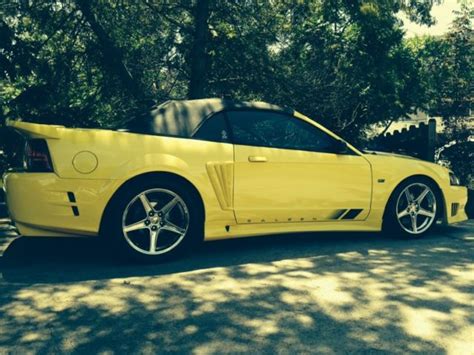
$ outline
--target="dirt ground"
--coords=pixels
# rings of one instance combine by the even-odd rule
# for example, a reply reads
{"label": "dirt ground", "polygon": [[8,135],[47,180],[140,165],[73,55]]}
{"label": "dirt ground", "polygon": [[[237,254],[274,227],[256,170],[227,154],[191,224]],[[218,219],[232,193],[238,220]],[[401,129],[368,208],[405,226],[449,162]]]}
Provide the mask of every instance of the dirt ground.
{"label": "dirt ground", "polygon": [[456,226],[444,227],[421,239],[404,240],[373,233],[320,233],[254,238],[207,243],[185,258],[161,265],[141,265],[125,264],[113,258],[113,248],[104,248],[94,239],[18,238],[4,223],[0,228],[0,353],[167,353],[339,353],[373,353],[474,354],[474,220]]}

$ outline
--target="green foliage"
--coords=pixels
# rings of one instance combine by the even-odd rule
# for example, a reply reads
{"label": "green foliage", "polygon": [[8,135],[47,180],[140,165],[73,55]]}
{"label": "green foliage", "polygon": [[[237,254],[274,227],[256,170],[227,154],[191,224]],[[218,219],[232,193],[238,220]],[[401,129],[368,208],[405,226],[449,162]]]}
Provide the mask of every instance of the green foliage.
{"label": "green foliage", "polygon": [[[410,53],[402,46],[402,31],[395,15],[400,10],[408,11],[415,20],[427,23],[431,21],[426,1],[411,1],[411,6],[402,9],[399,1],[345,1],[341,0],[280,2],[260,1],[219,1],[210,1],[207,39],[204,53],[209,59],[203,73],[207,78],[204,90],[207,96],[229,96],[248,99],[264,99],[298,107],[308,114],[321,118],[335,128],[344,129],[348,123],[361,127],[370,122],[383,120],[403,114],[413,107],[412,96],[405,93],[412,84]],[[52,122],[76,126],[104,125],[125,118],[145,105],[124,84],[114,67],[117,58],[111,58],[110,52],[120,58],[144,99],[152,98],[156,101],[186,97],[191,65],[196,58],[191,58],[194,35],[195,4],[202,1],[189,2],[106,0],[84,1],[63,0],[28,1],[14,0],[3,6],[0,33],[2,46],[1,55],[1,107],[3,115],[41,122]],[[99,32],[86,11],[88,7],[108,38],[110,47],[105,48]]]}
{"label": "green foliage", "polygon": [[[151,100],[158,102],[174,98],[187,98],[190,94],[190,81],[199,79],[197,92],[209,97],[216,96],[267,101],[294,107],[353,140],[364,138],[364,134],[371,124],[389,122],[422,107],[458,123],[472,96],[472,26],[465,9],[457,19],[450,34],[445,38],[429,38],[404,41],[401,22],[396,15],[402,10],[414,22],[429,24],[433,22],[429,12],[434,1],[420,0],[317,0],[297,1],[179,0],[175,1],[155,0],[49,0],[35,1],[11,0],[0,8],[0,98],[1,126],[5,118],[18,118],[38,122],[64,124],[70,126],[104,126],[122,121],[148,107]],[[207,27],[198,31],[202,18]]]}
{"label": "green foliage", "polygon": [[292,25],[285,35],[288,45],[282,49],[278,56],[279,66],[285,68],[286,72],[282,80],[281,101],[288,103],[309,115],[316,118],[334,130],[357,136],[368,125],[375,122],[381,122],[402,116],[416,107],[417,75],[410,52],[403,45],[402,40],[403,34],[390,2],[365,2],[356,7],[353,2],[337,1],[329,1],[316,6],[294,11]]}
{"label": "green foliage", "polygon": [[474,121],[472,114],[472,105],[474,98],[474,35],[472,23],[474,18],[474,8],[464,3],[451,26],[450,32],[444,37],[429,37],[417,38],[409,42],[409,44],[417,58],[423,94],[421,102],[425,110],[432,116],[440,116],[443,120],[444,131],[439,135],[439,144],[440,159],[445,160],[458,173],[465,184],[472,184],[474,177],[473,155]]}

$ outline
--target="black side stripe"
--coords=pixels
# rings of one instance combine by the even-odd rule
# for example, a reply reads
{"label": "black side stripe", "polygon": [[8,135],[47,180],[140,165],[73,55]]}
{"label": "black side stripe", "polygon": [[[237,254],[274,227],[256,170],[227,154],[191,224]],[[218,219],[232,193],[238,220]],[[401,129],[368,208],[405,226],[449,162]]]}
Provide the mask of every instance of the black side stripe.
{"label": "black side stripe", "polygon": [[68,198],[71,203],[75,203],[76,202],[76,198],[73,192],[67,192],[67,194]]}
{"label": "black side stripe", "polygon": [[79,210],[77,206],[72,206],[72,211],[74,216],[79,216]]}
{"label": "black side stripe", "polygon": [[333,219],[338,219],[342,216],[347,212],[347,209],[339,209],[341,210],[337,210],[328,218]]}
{"label": "black side stripe", "polygon": [[344,215],[342,219],[353,219],[357,217],[363,210],[364,209],[350,209],[349,212]]}

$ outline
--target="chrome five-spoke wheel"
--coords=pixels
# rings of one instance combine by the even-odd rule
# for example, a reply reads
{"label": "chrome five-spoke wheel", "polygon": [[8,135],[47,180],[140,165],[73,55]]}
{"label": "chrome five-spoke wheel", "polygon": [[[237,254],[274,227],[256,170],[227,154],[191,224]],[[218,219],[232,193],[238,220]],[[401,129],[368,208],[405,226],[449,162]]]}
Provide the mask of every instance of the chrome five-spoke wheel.
{"label": "chrome five-spoke wheel", "polygon": [[135,196],[128,204],[124,210],[122,216],[122,229],[124,237],[129,246],[142,254],[151,255],[159,255],[167,253],[178,246],[186,235],[188,230],[190,221],[188,208],[182,198],[176,193],[170,190],[162,188],[152,188],[144,191]]}
{"label": "chrome five-spoke wheel", "polygon": [[396,202],[396,218],[402,230],[410,234],[416,235],[421,234],[429,229],[436,219],[437,211],[436,197],[431,187],[424,183],[416,182],[408,185],[401,191]]}

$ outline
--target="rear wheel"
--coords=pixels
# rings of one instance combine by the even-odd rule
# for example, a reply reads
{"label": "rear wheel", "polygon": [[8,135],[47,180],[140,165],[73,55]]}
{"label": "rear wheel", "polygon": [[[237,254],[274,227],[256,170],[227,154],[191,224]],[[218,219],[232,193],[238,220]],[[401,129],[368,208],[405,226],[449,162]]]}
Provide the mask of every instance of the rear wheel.
{"label": "rear wheel", "polygon": [[109,228],[105,228],[107,235],[104,239],[114,242],[122,253],[127,256],[142,261],[159,262],[176,256],[188,250],[197,242],[202,239],[203,219],[200,212],[196,207],[195,198],[189,190],[177,183],[171,182],[161,182],[163,183],[136,184],[128,188],[119,195],[107,221]]}
{"label": "rear wheel", "polygon": [[427,232],[434,226],[439,213],[440,204],[437,197],[436,188],[431,182],[423,180],[412,180],[401,184],[395,191],[389,203],[384,229],[388,232],[414,237],[420,236]]}

